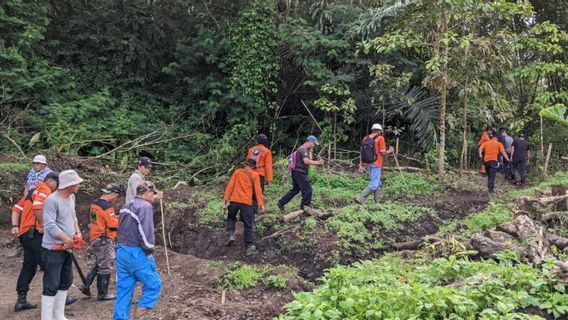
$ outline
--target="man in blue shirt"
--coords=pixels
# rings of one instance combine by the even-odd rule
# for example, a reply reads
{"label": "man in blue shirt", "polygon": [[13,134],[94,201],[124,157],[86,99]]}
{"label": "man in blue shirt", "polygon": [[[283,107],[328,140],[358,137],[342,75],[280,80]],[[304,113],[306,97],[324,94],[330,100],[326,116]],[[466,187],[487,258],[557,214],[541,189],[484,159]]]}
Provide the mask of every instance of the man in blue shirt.
{"label": "man in blue shirt", "polygon": [[120,211],[115,261],[117,274],[116,297],[113,316],[114,320],[129,319],[130,309],[133,294],[137,282],[141,282],[143,287],[142,294],[134,311],[134,319],[141,317],[154,307],[159,300],[162,284],[160,276],[157,271],[153,253],[155,249],[155,241],[152,200],[162,198],[162,192],[158,192],[151,181],[141,181],[136,189],[136,197],[132,201],[125,204]]}

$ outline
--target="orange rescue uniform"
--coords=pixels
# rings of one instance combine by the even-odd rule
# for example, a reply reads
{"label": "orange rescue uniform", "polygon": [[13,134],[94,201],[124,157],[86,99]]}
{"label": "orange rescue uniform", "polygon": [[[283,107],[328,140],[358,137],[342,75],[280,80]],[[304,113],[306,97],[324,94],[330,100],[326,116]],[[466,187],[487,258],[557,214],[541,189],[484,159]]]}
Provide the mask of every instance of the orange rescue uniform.
{"label": "orange rescue uniform", "polygon": [[382,135],[374,134],[372,133],[364,138],[363,141],[364,141],[370,138],[374,138],[375,140],[375,148],[377,156],[377,159],[373,162],[377,167],[382,168],[383,166],[383,157],[382,152],[387,150],[386,149],[386,143],[384,138]]}
{"label": "orange rescue uniform", "polygon": [[29,191],[28,194],[21,198],[16,205],[12,208],[12,211],[20,214],[20,235],[26,233],[33,225],[37,232],[43,232],[43,227],[36,218],[34,211],[37,210],[43,210],[43,207],[45,200],[52,192],[48,185],[41,181],[35,186],[35,188]]}
{"label": "orange rescue uniform", "polygon": [[505,150],[503,146],[499,141],[495,139],[496,140],[491,140],[486,142],[481,145],[480,149],[483,153],[483,161],[485,162],[494,161],[498,161],[498,157],[500,153],[504,155],[505,156],[506,155]]}
{"label": "orange rescue uniform", "polygon": [[253,189],[258,206],[262,206],[264,202],[260,181],[260,175],[251,168],[247,166],[243,169],[237,169],[231,177],[224,194],[224,200],[230,202],[234,202],[252,206],[253,202]]}
{"label": "orange rescue uniform", "polygon": [[273,179],[273,164],[272,155],[271,151],[262,144],[257,144],[259,145],[249,148],[246,160],[251,159],[251,158],[255,160],[257,164],[255,170],[259,175],[265,177],[267,182],[272,183]]}
{"label": "orange rescue uniform", "polygon": [[106,234],[107,237],[115,241],[116,237],[116,233],[118,226],[118,217],[115,213],[115,211],[111,203],[103,199],[99,198],[92,203],[90,209],[90,222],[91,220],[89,239],[91,242]]}

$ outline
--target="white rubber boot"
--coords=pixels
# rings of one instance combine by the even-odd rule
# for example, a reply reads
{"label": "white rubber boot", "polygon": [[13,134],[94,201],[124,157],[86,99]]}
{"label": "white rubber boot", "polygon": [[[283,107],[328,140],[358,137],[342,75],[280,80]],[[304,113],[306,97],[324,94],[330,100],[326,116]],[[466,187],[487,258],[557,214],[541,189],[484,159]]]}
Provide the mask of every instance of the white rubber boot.
{"label": "white rubber boot", "polygon": [[67,290],[65,291],[59,290],[56,295],[53,310],[53,319],[56,320],[70,320],[65,317],[64,312],[67,295],[68,291]]}
{"label": "white rubber boot", "polygon": [[53,319],[54,309],[55,296],[48,296],[42,295],[41,304],[41,320],[51,320]]}

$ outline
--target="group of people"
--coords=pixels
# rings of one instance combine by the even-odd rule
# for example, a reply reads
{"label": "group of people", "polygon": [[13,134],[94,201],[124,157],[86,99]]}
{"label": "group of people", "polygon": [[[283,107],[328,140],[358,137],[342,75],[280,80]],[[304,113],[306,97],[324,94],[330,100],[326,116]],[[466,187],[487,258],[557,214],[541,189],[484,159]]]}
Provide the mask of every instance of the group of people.
{"label": "group of people", "polygon": [[512,181],[518,185],[525,183],[526,175],[526,168],[530,161],[530,146],[522,132],[518,135],[517,139],[513,139],[508,133],[507,129],[503,128],[497,131],[491,127],[487,127],[483,133],[479,141],[479,156],[483,163],[480,171],[487,174],[487,186],[489,194],[495,194],[495,179],[498,171],[502,172],[505,178]]}
{"label": "group of people", "polygon": [[[235,228],[238,214],[244,225],[244,242],[246,255],[253,255],[256,251],[256,247],[253,242],[254,237],[253,232],[255,216],[259,211],[263,213],[265,200],[264,193],[265,187],[273,182],[273,167],[272,154],[268,147],[268,137],[264,134],[260,134],[257,138],[257,145],[249,148],[242,169],[237,169],[231,177],[225,189],[223,208],[227,210],[226,228],[228,235],[227,245],[232,246],[235,242]],[[324,160],[312,160],[312,150],[320,143],[315,135],[309,135],[301,146],[295,149],[288,158],[288,168],[291,176],[292,188],[278,200],[277,206],[283,215],[285,211],[285,207],[297,194],[301,193],[300,209],[309,212],[312,199],[312,188],[308,173],[311,165],[324,166]],[[364,203],[366,197],[373,193],[375,201],[380,201],[381,177],[384,156],[394,153],[394,147],[387,148],[382,126],[374,123],[371,128],[371,133],[363,138],[361,146],[361,158],[358,170],[362,173],[367,172],[369,177],[369,184],[356,199],[360,204]]]}
{"label": "group of people", "polygon": [[[152,161],[147,157],[140,157],[136,170],[129,179],[126,191],[119,183],[111,183],[101,190],[102,195],[90,205],[90,218],[89,239],[95,258],[95,263],[88,273],[80,290],[84,295],[91,296],[90,287],[96,277],[97,281],[97,301],[115,300],[113,319],[129,319],[132,299],[136,284],[141,283],[143,287],[142,294],[134,311],[134,319],[138,319],[152,309],[159,299],[162,284],[153,257],[155,239],[152,201],[163,198],[163,192],[157,190],[151,181],[146,181],[145,176],[151,171]],[[41,304],[41,320],[65,320],[65,305],[72,303],[66,295],[73,282],[73,263],[79,266],[72,251],[81,249],[84,242],[75,209],[75,196],[83,180],[74,170],[66,170],[59,173],[49,169],[45,155],[38,155],[32,160],[33,166],[26,178],[24,195],[12,209],[12,234],[18,237],[24,252],[23,261],[16,288],[18,297],[14,308],[15,312],[37,308],[37,304],[30,303],[27,299],[30,284],[39,266],[43,273],[43,286]],[[116,296],[108,292],[110,280],[115,264],[117,275]],[[118,199],[126,194],[126,200],[118,216],[113,207]]]}

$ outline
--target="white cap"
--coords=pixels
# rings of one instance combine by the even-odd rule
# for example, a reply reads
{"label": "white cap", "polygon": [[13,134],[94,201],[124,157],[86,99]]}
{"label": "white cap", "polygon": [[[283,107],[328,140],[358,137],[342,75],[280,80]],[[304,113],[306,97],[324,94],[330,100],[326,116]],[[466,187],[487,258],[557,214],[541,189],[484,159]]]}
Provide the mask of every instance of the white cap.
{"label": "white cap", "polygon": [[84,181],[74,170],[65,170],[59,174],[59,185],[58,189],[64,189],[71,186],[76,185]]}
{"label": "white cap", "polygon": [[33,158],[32,163],[38,163],[47,164],[47,161],[45,156],[43,155],[37,155]]}
{"label": "white cap", "polygon": [[377,123],[376,123],[372,125],[371,130],[381,130],[381,131],[383,130],[381,125]]}

